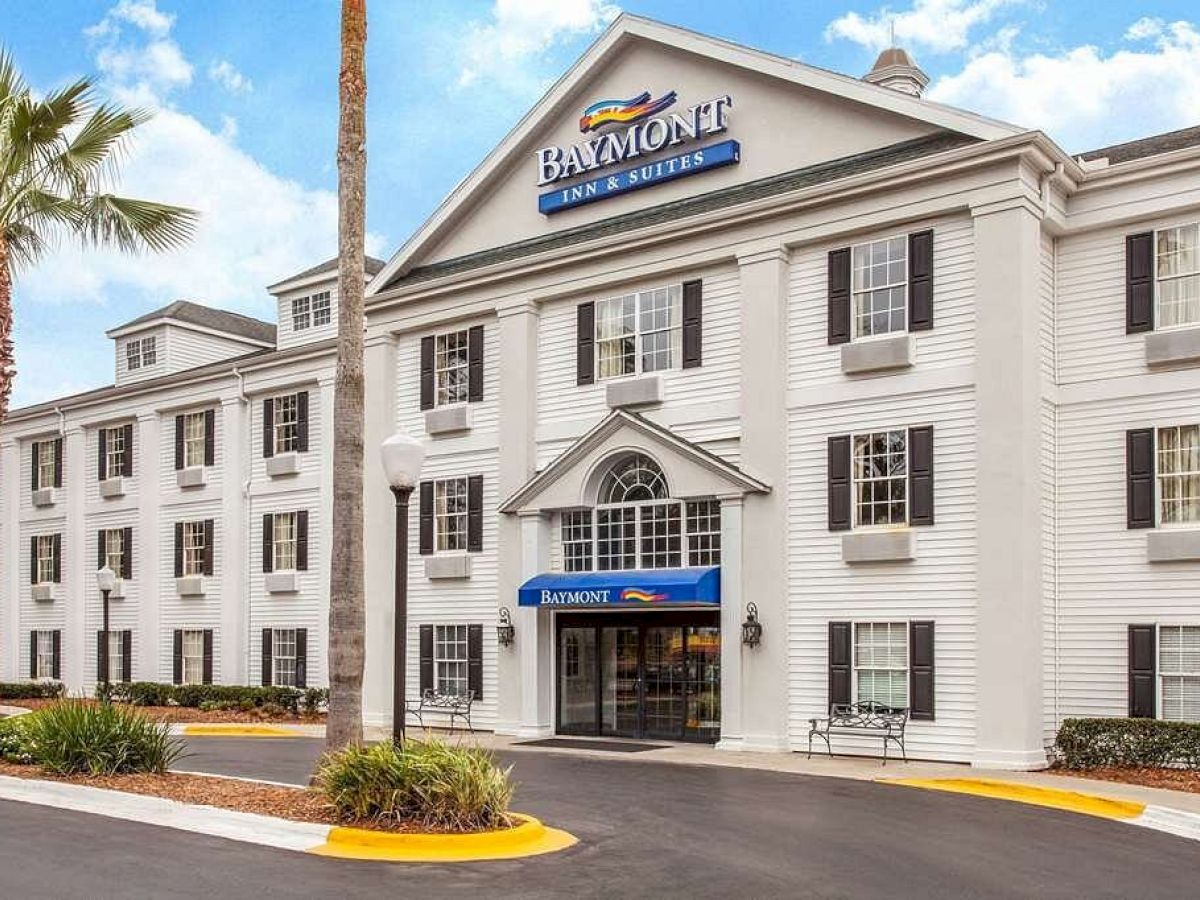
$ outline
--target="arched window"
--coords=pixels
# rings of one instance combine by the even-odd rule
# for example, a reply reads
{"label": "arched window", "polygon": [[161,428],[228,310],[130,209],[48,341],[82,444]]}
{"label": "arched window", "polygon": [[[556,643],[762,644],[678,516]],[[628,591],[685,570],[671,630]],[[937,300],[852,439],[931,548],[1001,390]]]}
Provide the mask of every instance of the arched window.
{"label": "arched window", "polygon": [[605,475],[598,493],[598,504],[635,503],[656,500],[665,500],[669,496],[666,481],[660,468],[651,458],[643,454],[632,454],[617,462]]}

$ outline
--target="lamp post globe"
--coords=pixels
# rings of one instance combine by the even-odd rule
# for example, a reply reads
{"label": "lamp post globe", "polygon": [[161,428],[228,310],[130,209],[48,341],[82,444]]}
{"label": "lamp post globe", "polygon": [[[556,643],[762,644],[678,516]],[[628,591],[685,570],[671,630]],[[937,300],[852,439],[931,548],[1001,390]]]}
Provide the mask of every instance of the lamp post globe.
{"label": "lamp post globe", "polygon": [[416,485],[426,453],[424,444],[415,437],[401,430],[384,440],[380,449],[382,463],[387,480],[392,490],[412,490]]}
{"label": "lamp post globe", "polygon": [[116,588],[117,576],[113,569],[106,564],[96,572],[96,582],[102,596],[102,630],[100,642],[100,679],[102,687],[101,699],[106,703],[109,698],[110,645],[109,608],[110,592]]}
{"label": "lamp post globe", "polygon": [[96,579],[98,588],[102,593],[114,590],[116,586],[117,576],[113,569],[106,565],[96,571]]}

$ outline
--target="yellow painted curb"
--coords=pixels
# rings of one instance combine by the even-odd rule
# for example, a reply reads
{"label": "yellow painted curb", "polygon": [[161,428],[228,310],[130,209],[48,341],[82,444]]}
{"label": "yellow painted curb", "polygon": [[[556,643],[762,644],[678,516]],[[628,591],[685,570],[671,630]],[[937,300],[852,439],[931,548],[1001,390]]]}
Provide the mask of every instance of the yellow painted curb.
{"label": "yellow painted curb", "polygon": [[187,736],[229,736],[252,737],[305,737],[302,733],[274,726],[262,725],[247,725],[230,724],[226,725],[185,725],[182,733]]}
{"label": "yellow painted curb", "polygon": [[1144,804],[1070,791],[1020,783],[988,779],[878,779],[883,783],[986,797],[1057,809],[1109,819],[1128,820],[1140,816],[1145,810]]}
{"label": "yellow painted curb", "polygon": [[347,827],[332,828],[325,843],[306,852],[318,855],[349,859],[403,862],[462,862],[520,858],[563,850],[577,843],[577,839],[569,833],[548,827],[531,815],[513,814],[520,824],[510,829],[469,834],[413,834],[381,832]]}

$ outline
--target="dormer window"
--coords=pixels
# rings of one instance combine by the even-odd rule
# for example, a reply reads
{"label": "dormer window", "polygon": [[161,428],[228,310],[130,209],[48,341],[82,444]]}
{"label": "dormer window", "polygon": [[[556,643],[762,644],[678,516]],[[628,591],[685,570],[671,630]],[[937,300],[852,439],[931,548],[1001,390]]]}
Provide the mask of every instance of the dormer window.
{"label": "dormer window", "polygon": [[157,354],[156,337],[151,336],[139,339],[130,339],[126,344],[127,371],[133,371],[157,364]]}
{"label": "dormer window", "polygon": [[313,295],[292,299],[292,321],[293,331],[301,331],[313,327],[328,325],[331,321],[331,303],[329,291],[324,291]]}

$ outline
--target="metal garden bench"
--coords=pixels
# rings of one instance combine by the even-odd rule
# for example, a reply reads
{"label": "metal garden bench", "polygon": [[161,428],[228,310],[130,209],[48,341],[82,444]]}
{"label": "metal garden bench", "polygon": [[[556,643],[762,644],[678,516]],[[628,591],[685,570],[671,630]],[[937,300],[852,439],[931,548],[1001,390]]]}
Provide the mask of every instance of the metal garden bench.
{"label": "metal garden bench", "polygon": [[456,718],[465,722],[469,732],[474,733],[470,717],[474,698],[474,690],[469,690],[461,694],[452,694],[438,693],[431,689],[424,689],[416,706],[409,706],[407,711],[417,719],[422,728],[426,726],[422,715],[431,713],[448,714],[450,731],[454,731]]}
{"label": "metal garden bench", "polygon": [[909,709],[889,707],[872,701],[851,704],[831,704],[828,718],[810,718],[808,758],[811,758],[813,736],[819,737],[826,742],[828,754],[832,756],[830,734],[866,734],[881,737],[883,745],[883,766],[887,763],[889,742],[896,744],[901,750],[903,758],[907,762],[904,740],[904,734],[909,715]]}

